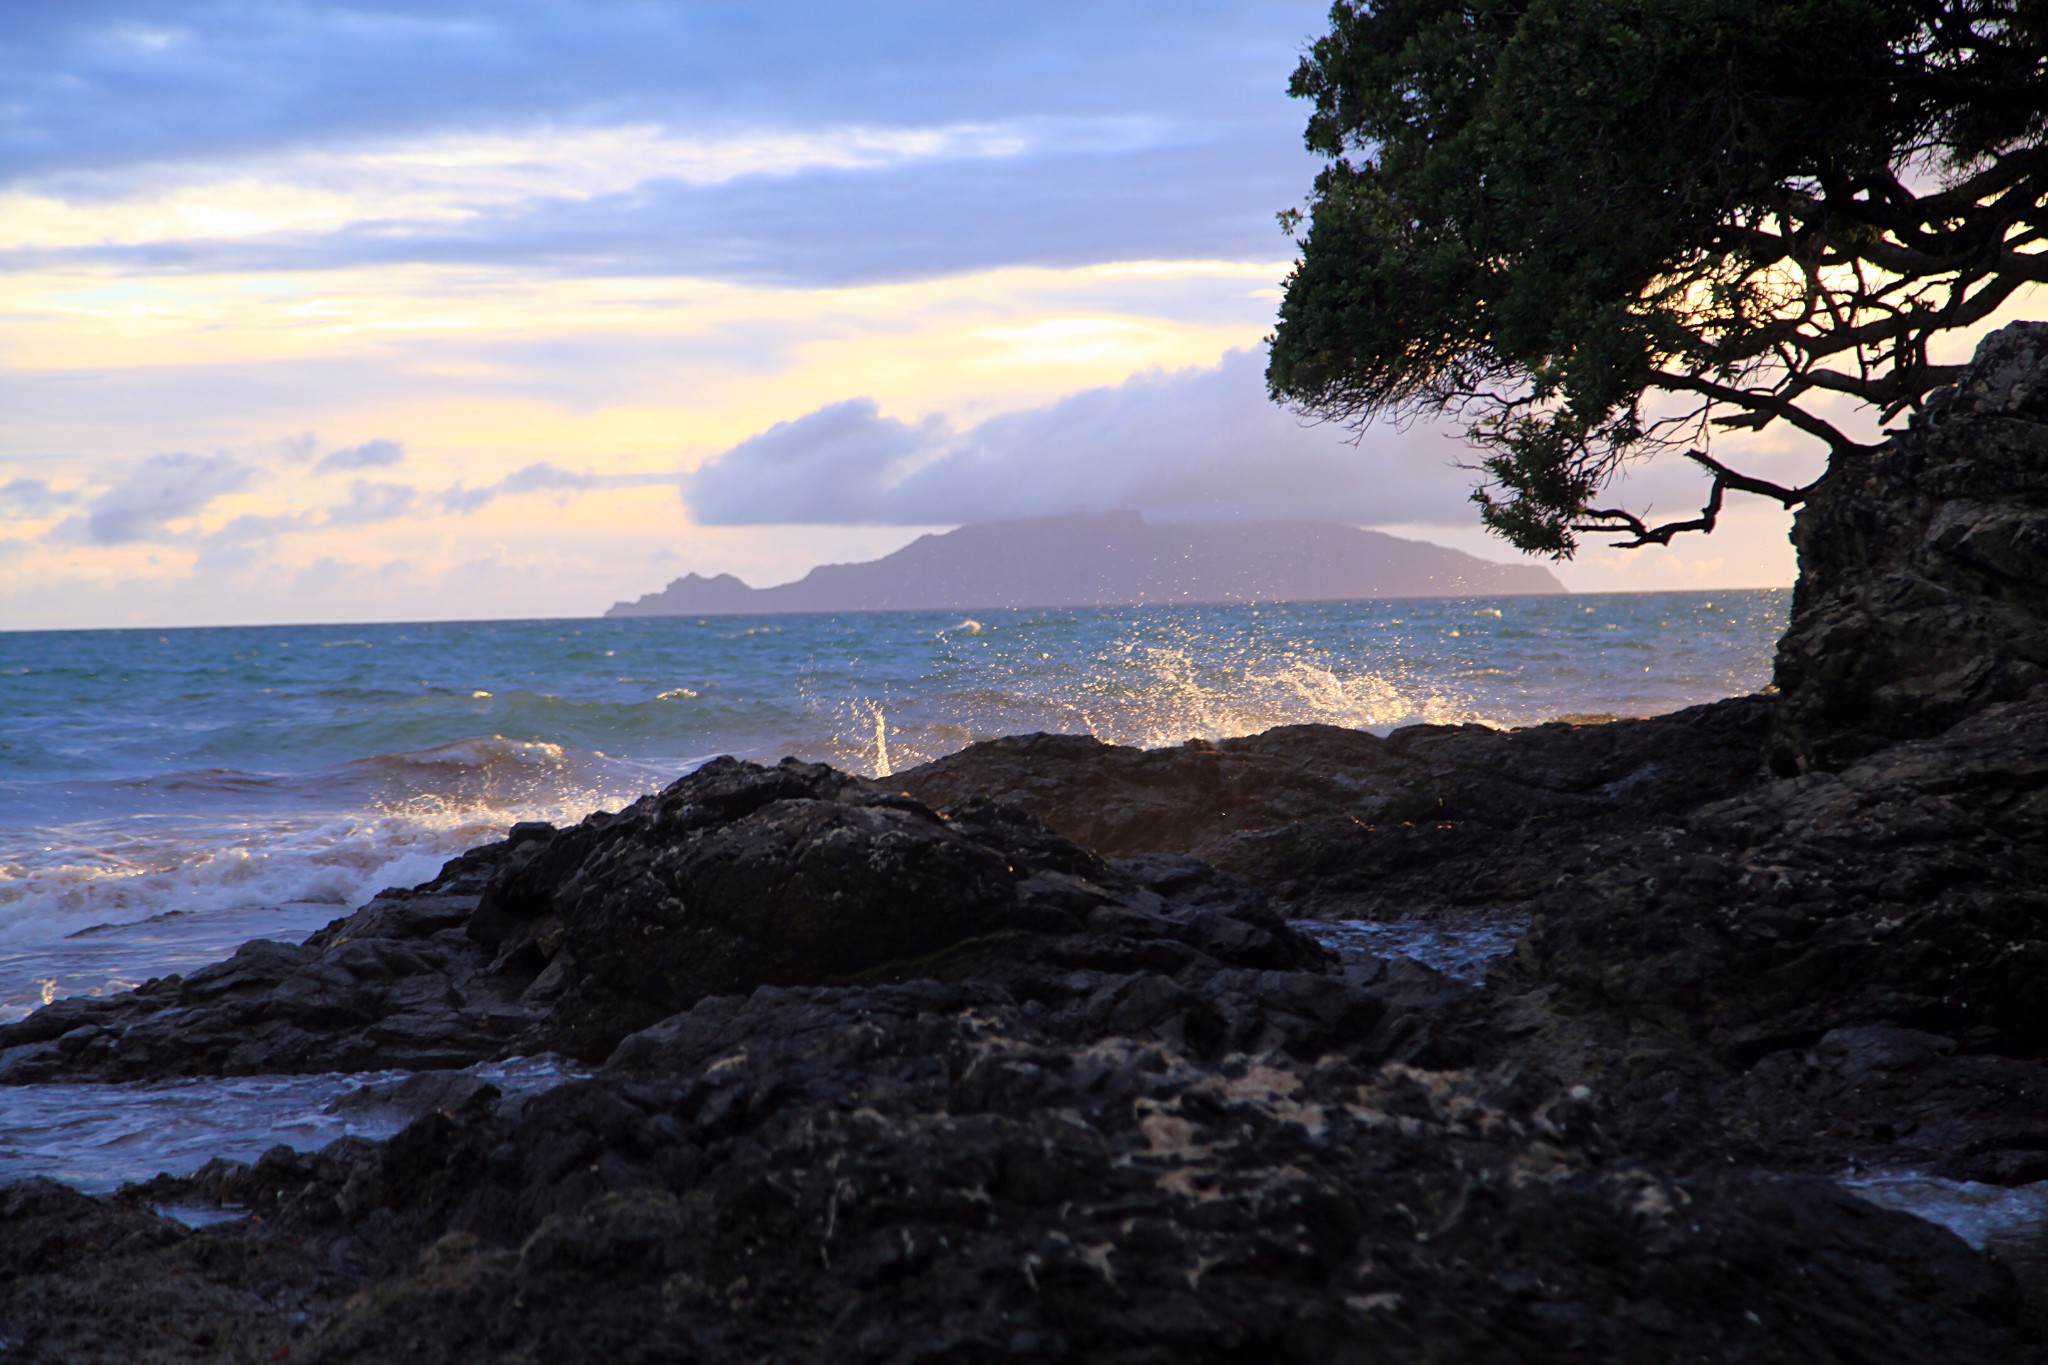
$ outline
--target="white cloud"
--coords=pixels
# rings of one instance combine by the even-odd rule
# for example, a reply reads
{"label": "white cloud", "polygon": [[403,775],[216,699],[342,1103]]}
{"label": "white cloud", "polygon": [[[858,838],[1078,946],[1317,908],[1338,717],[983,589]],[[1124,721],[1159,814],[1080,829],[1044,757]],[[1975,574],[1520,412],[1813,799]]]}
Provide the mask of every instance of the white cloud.
{"label": "white cloud", "polygon": [[1271,211],[1300,197],[1314,171],[1285,84],[1302,42],[1322,25],[1319,0],[1106,0],[1005,7],[904,2],[775,10],[740,4],[615,5],[604,0],[524,0],[492,6],[329,3],[253,6],[198,0],[152,0],[148,20],[108,22],[99,5],[35,6],[33,18],[0,17],[0,265],[258,272],[385,262],[547,263],[548,267],[809,281],[912,277],[1012,263],[1278,252]]}
{"label": "white cloud", "polygon": [[866,398],[834,404],[755,436],[699,467],[685,489],[696,519],[707,524],[923,525],[1133,508],[1166,519],[1316,518],[1370,524],[1468,519],[1472,472],[1454,466],[1467,453],[1435,428],[1376,426],[1359,437],[1340,427],[1307,424],[1266,399],[1261,352],[1235,350],[1214,368],[1140,374],[1120,385],[1077,393],[1042,407],[993,417],[962,431],[939,417],[912,424],[886,417]]}
{"label": "white cloud", "polygon": [[245,574],[267,561],[279,535],[304,528],[307,518],[302,514],[244,514],[234,518],[205,536],[200,542],[192,567],[195,575],[211,579],[233,578]]}
{"label": "white cloud", "polygon": [[359,479],[351,482],[348,502],[327,509],[324,525],[333,526],[368,524],[397,518],[413,510],[417,499],[417,490],[409,485]]}
{"label": "white cloud", "polygon": [[541,492],[572,494],[612,488],[646,486],[668,486],[678,482],[674,476],[662,474],[600,474],[591,470],[574,471],[544,460],[526,466],[489,485],[474,488],[458,483],[440,494],[439,500],[443,510],[460,514],[474,513],[502,496]]}
{"label": "white cloud", "polygon": [[342,448],[331,451],[320,459],[313,469],[316,474],[393,466],[403,461],[405,453],[403,442],[380,438],[355,446]]}
{"label": "white cloud", "polygon": [[105,545],[171,538],[171,523],[194,517],[216,498],[245,487],[259,471],[228,454],[198,455],[182,451],[150,456],[124,479],[92,499],[83,514],[69,518],[51,532],[59,540]]}
{"label": "white cloud", "polygon": [[40,519],[76,502],[78,496],[75,490],[56,490],[44,479],[22,476],[0,485],[0,515],[21,519]]}
{"label": "white cloud", "polygon": [[[809,172],[873,170],[920,162],[1013,157],[1038,140],[1021,127],[968,126],[926,128],[844,127],[801,132],[764,131],[719,138],[688,136],[647,125],[591,128],[540,127],[517,135],[443,135],[351,151],[306,151],[249,164],[238,160],[152,168],[122,176],[123,194],[109,195],[99,180],[71,176],[0,193],[0,250],[251,239],[281,233],[330,232],[360,226],[387,237],[465,222],[489,212],[542,201],[574,202],[630,192],[651,183],[714,185],[751,175],[793,176]],[[1115,123],[1092,139],[1099,142],[1129,135]]]}
{"label": "white cloud", "polygon": [[206,543],[213,545],[244,544],[265,544],[288,532],[300,529],[307,523],[304,514],[243,514],[232,519],[206,536]]}

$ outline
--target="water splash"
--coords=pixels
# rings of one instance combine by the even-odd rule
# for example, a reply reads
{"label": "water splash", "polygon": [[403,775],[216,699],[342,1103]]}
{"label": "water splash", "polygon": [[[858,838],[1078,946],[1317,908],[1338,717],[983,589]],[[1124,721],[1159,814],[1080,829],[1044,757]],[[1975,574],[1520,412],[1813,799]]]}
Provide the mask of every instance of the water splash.
{"label": "water splash", "polygon": [[1096,675],[1086,680],[1078,707],[1091,734],[1110,742],[1157,748],[1193,738],[1216,739],[1291,724],[1318,723],[1383,732],[1408,724],[1500,723],[1472,702],[1423,681],[1401,666],[1378,670],[1341,662],[1308,641],[1283,649],[1276,660],[1254,645],[1195,636],[1161,642],[1132,637],[1117,642]]}
{"label": "water splash", "polygon": [[883,706],[878,702],[869,702],[868,706],[873,720],[874,750],[873,769],[875,777],[884,778],[894,775],[888,745],[888,726]]}

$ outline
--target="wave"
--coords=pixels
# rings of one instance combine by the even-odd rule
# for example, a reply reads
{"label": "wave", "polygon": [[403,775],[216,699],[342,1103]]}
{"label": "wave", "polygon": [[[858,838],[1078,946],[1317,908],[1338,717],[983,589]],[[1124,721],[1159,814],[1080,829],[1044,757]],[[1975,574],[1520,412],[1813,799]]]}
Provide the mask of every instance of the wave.
{"label": "wave", "polygon": [[[105,850],[77,846],[52,848],[34,863],[14,859],[0,866],[0,944],[57,939],[79,930],[173,913],[196,913],[299,904],[350,907],[390,885],[412,885],[430,878],[447,859],[467,847],[501,835],[506,823],[499,813],[426,820],[414,813],[356,816],[315,823],[280,822],[268,828],[223,827],[191,822],[177,832],[130,838]],[[89,841],[95,830],[69,831]]]}
{"label": "wave", "polygon": [[[449,747],[448,733],[458,725],[507,744],[557,745],[591,751],[631,750],[643,754],[701,748],[704,737],[734,720],[729,702],[703,680],[685,678],[635,683],[646,691],[631,698],[576,697],[526,690],[417,694],[334,711],[298,716],[246,740],[250,752],[331,763],[348,761],[364,753],[420,753]],[[246,741],[223,739],[226,758]],[[701,695],[706,705],[678,708],[677,701],[697,701]]]}
{"label": "wave", "polygon": [[50,941],[89,927],[140,921],[168,914],[211,914],[294,904],[351,908],[388,886],[410,886],[431,878],[446,860],[526,819],[570,823],[594,810],[622,805],[676,775],[672,769],[548,743],[492,735],[359,759],[311,773],[268,775],[219,770],[173,773],[123,785],[131,799],[119,805],[84,791],[74,808],[97,812],[89,818],[0,832],[0,944]]}
{"label": "wave", "polygon": [[[42,1175],[97,1194],[166,1171],[183,1176],[218,1156],[252,1162],[281,1141],[310,1152],[344,1136],[387,1139],[404,1126],[410,1115],[390,1105],[387,1098],[407,1073],[388,1072],[180,1079],[139,1084],[69,1083],[11,1087],[0,1125],[0,1181]],[[563,1059],[545,1054],[474,1065],[461,1072],[486,1080],[511,1097],[533,1094],[588,1073]],[[172,1209],[162,1211],[187,1222],[218,1221],[220,1212]]]}
{"label": "wave", "polygon": [[312,800],[335,804],[388,803],[413,797],[435,797],[453,801],[519,803],[563,791],[608,791],[637,785],[667,765],[616,757],[597,750],[578,750],[563,744],[491,734],[357,758],[307,772],[263,773],[221,767],[172,772],[106,784],[110,788],[158,797],[169,795],[244,796],[277,801]]}
{"label": "wave", "polygon": [[1214,740],[1292,724],[1319,723],[1384,733],[1408,724],[1507,723],[1457,692],[1385,672],[1343,667],[1312,658],[1286,658],[1276,665],[1248,664],[1243,656],[1219,659],[1211,641],[1194,644],[1124,640],[1095,659],[1077,661],[1064,671],[1026,665],[977,670],[958,687],[911,697],[809,694],[805,699],[821,733],[796,751],[869,776],[885,776],[985,739],[1035,730],[1091,734],[1107,743],[1159,748],[1195,738]]}

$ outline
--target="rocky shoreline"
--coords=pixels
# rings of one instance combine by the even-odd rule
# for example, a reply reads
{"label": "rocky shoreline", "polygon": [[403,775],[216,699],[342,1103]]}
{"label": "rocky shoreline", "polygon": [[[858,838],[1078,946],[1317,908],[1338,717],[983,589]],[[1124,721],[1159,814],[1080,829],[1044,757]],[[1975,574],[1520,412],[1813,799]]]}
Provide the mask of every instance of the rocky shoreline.
{"label": "rocky shoreline", "polygon": [[[419,1116],[388,1143],[351,1139],[92,1197],[41,1179],[0,1188],[0,1340],[13,1360],[600,1361],[2038,1361],[2048,1349],[2048,1287],[1931,1223],[1868,1203],[1837,1183],[1845,1171],[1905,1171],[2016,1188],[2048,1175],[2048,327],[1999,332],[1924,422],[1801,512],[1802,579],[1772,694],[1612,724],[1411,728],[1385,738],[1312,726],[1146,753],[1058,735],[994,740],[879,784],[816,765],[716,762],[626,809],[564,829],[523,825],[417,888],[387,892],[299,945],[251,943],[225,963],[107,1000],[62,1000],[0,1031],[0,1084],[413,1069],[391,1098]],[[1330,952],[1293,926],[1297,918],[1528,928],[1476,987],[1401,958]],[[591,1077],[518,1098],[453,1068],[546,1051],[580,1059]],[[234,1215],[195,1229],[160,1214],[170,1204]]]}

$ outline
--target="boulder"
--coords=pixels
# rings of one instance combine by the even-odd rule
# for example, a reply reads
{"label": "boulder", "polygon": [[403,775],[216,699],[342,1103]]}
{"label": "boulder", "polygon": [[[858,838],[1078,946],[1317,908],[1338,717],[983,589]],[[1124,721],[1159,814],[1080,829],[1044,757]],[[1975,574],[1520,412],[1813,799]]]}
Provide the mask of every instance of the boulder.
{"label": "boulder", "polygon": [[1748,696],[1652,718],[1585,724],[1558,722],[1505,732],[1478,725],[1406,727],[1386,737],[1321,725],[1288,726],[1246,737],[1148,750],[1109,745],[1087,736],[1031,735],[987,741],[898,775],[891,782],[939,809],[984,796],[1016,806],[1081,844],[1113,856],[1162,851],[1200,858],[1246,881],[1288,917],[1405,920],[1499,914],[1550,888],[1566,864],[1586,861],[1594,845],[1740,791],[1756,777],[1775,716],[1772,698]]}
{"label": "boulder", "polygon": [[1801,566],[1788,630],[1779,644],[1774,681],[1783,699],[1770,761],[1779,775],[1839,768],[1889,743],[1936,734],[1988,704],[2020,697],[2048,677],[2048,323],[2022,322],[1989,335],[1958,384],[1930,395],[1911,427],[1865,457],[1837,466],[1798,515],[1793,532]]}
{"label": "boulder", "polygon": [[945,818],[901,793],[815,763],[765,766],[722,758],[618,813],[598,812],[568,830],[533,824],[451,861],[433,883],[387,893],[297,945],[254,941],[226,962],[113,997],[60,1001],[0,1030],[0,1083],[444,1067],[551,1050],[599,1062],[622,1037],[710,996],[783,986],[966,976],[1029,990],[1037,979],[1072,971],[1147,972],[1191,983],[1225,970],[1326,973],[1334,959],[1267,910],[1256,893],[1194,861],[1167,857],[1107,862],[1016,809],[970,800]]}

